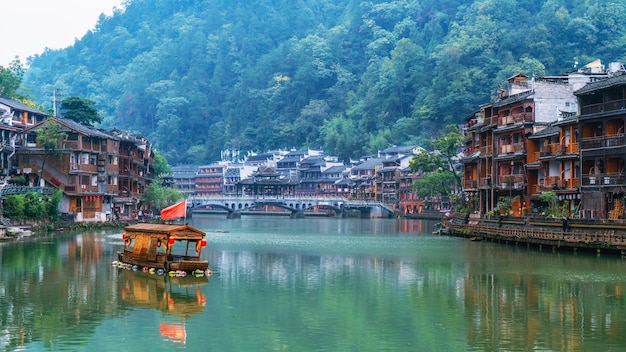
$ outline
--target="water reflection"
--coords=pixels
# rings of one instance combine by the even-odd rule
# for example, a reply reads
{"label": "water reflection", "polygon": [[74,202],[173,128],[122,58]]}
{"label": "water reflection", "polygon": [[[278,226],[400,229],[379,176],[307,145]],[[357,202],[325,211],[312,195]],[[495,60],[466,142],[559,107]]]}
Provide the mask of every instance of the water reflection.
{"label": "water reflection", "polygon": [[478,350],[504,349],[509,350],[611,350],[623,345],[626,334],[626,305],[624,294],[626,278],[626,262],[618,258],[597,258],[593,256],[550,253],[492,245],[471,247],[473,256],[484,259],[470,261],[463,283],[463,305],[466,311],[465,318],[468,331],[468,344]]}
{"label": "water reflection", "polygon": [[118,269],[120,293],[123,301],[137,307],[146,307],[158,310],[163,313],[163,318],[159,323],[159,331],[161,336],[175,343],[185,344],[187,336],[186,321],[191,315],[201,313],[206,305],[206,295],[201,291],[200,286],[208,284],[208,280],[206,276],[197,277],[192,275],[182,277],[178,276],[171,277],[166,275],[162,276],[145,272],[122,269]]}
{"label": "water reflection", "polygon": [[119,234],[95,233],[56,235],[36,240],[0,245],[0,350],[172,350],[177,349],[235,351],[384,351],[427,350],[431,351],[552,350],[621,350],[626,343],[626,261],[619,258],[567,253],[563,254],[434,235],[413,221],[311,220],[255,220],[209,221],[203,230],[228,229],[229,233],[211,233],[207,255],[216,274],[210,278],[166,277],[120,269],[111,265],[122,245]]}
{"label": "water reflection", "polygon": [[115,301],[106,270],[96,265],[103,257],[105,251],[99,237],[94,234],[64,236],[30,239],[16,243],[4,243],[0,248],[1,269],[0,292],[0,346],[12,350],[34,341],[41,341],[44,347],[50,347],[69,338],[79,342],[83,339],[87,339],[102,316],[114,313],[110,311],[111,302]]}

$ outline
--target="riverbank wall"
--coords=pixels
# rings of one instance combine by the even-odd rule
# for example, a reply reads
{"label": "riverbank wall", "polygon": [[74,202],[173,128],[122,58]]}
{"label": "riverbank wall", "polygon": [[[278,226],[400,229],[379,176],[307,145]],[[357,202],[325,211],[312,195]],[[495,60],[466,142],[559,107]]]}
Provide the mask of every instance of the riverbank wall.
{"label": "riverbank wall", "polygon": [[570,219],[536,219],[513,217],[475,218],[462,214],[455,214],[455,216],[443,219],[438,234],[463,237],[476,241],[488,241],[511,245],[533,247],[543,250],[577,252],[582,251],[595,253],[599,255],[604,253],[621,256],[626,259],[626,224],[619,222],[600,220]]}

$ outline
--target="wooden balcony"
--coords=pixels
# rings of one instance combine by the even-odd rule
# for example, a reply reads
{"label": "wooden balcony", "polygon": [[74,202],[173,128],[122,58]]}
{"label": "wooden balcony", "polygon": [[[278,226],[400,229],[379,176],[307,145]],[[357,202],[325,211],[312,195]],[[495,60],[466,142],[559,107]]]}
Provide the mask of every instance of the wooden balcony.
{"label": "wooden balcony", "polygon": [[580,186],[580,178],[575,178],[563,179],[559,176],[549,176],[544,179],[540,179],[538,184],[539,188],[544,189],[571,189],[576,188]]}
{"label": "wooden balcony", "polygon": [[464,180],[464,188],[465,190],[472,189],[477,189],[478,185],[478,181],[476,180]]}
{"label": "wooden balcony", "polygon": [[540,148],[540,157],[544,157],[554,155],[556,154],[563,149],[563,146],[557,143],[553,143],[555,144],[549,144],[545,145]]}
{"label": "wooden balcony", "polygon": [[582,138],[580,148],[583,149],[592,149],[601,148],[608,147],[606,148],[617,147],[625,147],[625,139],[624,134],[615,134],[613,135],[599,136],[587,138]]}
{"label": "wooden balcony", "polygon": [[481,156],[492,156],[493,154],[493,146],[491,145],[487,146],[478,147],[481,154]]}
{"label": "wooden balcony", "polygon": [[501,127],[508,125],[516,124],[521,123],[529,123],[533,122],[533,117],[532,113],[517,113],[519,114],[515,114],[507,116],[499,117],[498,120],[498,126]]}
{"label": "wooden balcony", "polygon": [[595,186],[600,188],[606,186],[611,186],[624,185],[625,178],[623,173],[605,173],[603,174],[584,174],[582,180],[582,186]]}
{"label": "wooden balcony", "polygon": [[607,112],[621,110],[626,108],[626,100],[615,100],[609,102],[587,105],[581,107],[581,115],[589,115],[603,112]]}
{"label": "wooden balcony", "polygon": [[488,188],[492,186],[492,178],[491,176],[487,176],[489,177],[482,178],[479,183],[481,188]]}
{"label": "wooden balcony", "polygon": [[71,163],[70,166],[70,173],[86,172],[89,173],[97,173],[98,169],[97,165],[83,164],[75,163]]}
{"label": "wooden balcony", "polygon": [[522,152],[526,151],[525,150],[525,148],[524,143],[513,143],[515,144],[511,144],[501,145],[499,147],[499,155],[506,154]]}
{"label": "wooden balcony", "polygon": [[499,175],[498,178],[497,188],[505,190],[514,190],[521,189],[525,186],[524,179],[524,174],[514,174],[512,175]]}

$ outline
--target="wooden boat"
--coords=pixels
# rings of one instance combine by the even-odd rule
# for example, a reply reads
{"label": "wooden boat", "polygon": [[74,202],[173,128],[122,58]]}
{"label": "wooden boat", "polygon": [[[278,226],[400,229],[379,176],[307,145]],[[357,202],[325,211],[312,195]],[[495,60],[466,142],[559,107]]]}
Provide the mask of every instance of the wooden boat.
{"label": "wooden boat", "polygon": [[118,260],[123,263],[168,271],[182,271],[190,273],[197,271],[206,271],[210,262],[200,259],[202,249],[206,247],[206,233],[187,225],[177,224],[165,224],[139,223],[125,227],[125,231],[122,235],[124,242],[124,248],[122,252],[118,252]]}

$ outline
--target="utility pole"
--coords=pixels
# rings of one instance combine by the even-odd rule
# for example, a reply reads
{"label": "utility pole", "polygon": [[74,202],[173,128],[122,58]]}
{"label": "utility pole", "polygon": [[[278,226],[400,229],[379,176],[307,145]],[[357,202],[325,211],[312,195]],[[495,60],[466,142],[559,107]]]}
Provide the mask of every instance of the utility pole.
{"label": "utility pole", "polygon": [[58,117],[58,111],[61,93],[59,88],[55,88],[54,87],[52,96],[53,110],[53,117]]}

